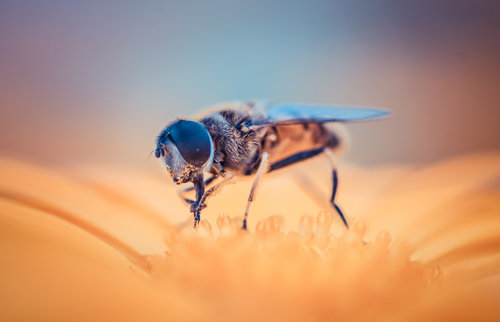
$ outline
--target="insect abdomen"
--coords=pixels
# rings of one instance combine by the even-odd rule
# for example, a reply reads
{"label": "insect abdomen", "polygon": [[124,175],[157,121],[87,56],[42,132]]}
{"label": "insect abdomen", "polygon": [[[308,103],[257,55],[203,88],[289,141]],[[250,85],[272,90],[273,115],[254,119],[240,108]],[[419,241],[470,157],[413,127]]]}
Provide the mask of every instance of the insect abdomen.
{"label": "insect abdomen", "polygon": [[328,147],[337,150],[346,143],[344,138],[343,129],[336,124],[322,124],[311,123],[307,124],[302,124],[277,126],[270,128],[264,140],[264,151],[269,152],[272,161],[276,161],[300,152],[322,147]]}

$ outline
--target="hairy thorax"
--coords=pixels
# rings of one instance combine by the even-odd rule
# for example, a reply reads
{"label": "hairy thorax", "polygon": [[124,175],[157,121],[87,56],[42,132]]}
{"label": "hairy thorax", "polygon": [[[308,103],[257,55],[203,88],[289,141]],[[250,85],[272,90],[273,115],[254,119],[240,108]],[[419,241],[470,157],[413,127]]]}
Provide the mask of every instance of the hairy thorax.
{"label": "hairy thorax", "polygon": [[214,143],[214,162],[218,163],[228,170],[236,174],[249,174],[259,159],[263,134],[263,130],[255,130],[250,127],[251,123],[250,114],[240,111],[228,110],[224,110],[209,115],[199,121],[208,129]]}

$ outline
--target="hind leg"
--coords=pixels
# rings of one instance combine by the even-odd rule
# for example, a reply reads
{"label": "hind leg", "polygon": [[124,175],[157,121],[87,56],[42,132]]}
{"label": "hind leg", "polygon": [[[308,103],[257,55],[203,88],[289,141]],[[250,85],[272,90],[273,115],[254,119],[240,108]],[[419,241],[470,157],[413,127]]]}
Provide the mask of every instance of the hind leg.
{"label": "hind leg", "polygon": [[336,195],[338,186],[338,176],[337,169],[335,161],[335,157],[331,149],[327,148],[325,151],[331,163],[333,169],[332,172],[332,182],[333,180],[332,188],[332,192],[330,200],[330,202],[334,208],[335,208],[342,220],[344,224],[347,228],[349,227],[346,219],[342,211],[338,205],[335,200]]}
{"label": "hind leg", "polygon": [[289,157],[271,164],[270,171],[273,171],[296,163],[302,161],[309,159],[324,152],[326,153],[329,158],[333,168],[332,175],[333,183],[332,192],[330,200],[331,204],[339,215],[345,226],[348,228],[348,224],[342,211],[338,205],[335,200],[336,195],[338,186],[338,176],[333,153],[329,147],[321,147],[319,148],[310,150],[298,153]]}

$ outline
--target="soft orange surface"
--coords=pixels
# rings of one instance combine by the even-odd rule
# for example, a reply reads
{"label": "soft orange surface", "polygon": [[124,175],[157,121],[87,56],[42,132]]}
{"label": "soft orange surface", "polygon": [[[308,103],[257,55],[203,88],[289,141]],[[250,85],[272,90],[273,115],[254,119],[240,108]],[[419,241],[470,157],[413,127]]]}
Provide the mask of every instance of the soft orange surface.
{"label": "soft orange surface", "polygon": [[188,208],[181,203],[168,176],[139,169],[108,165],[82,165],[56,168],[10,159],[0,159],[0,250],[2,254],[0,300],[0,321],[23,320],[35,321],[102,320],[216,321],[255,320],[318,321],[336,319],[354,321],[499,320],[500,289],[500,153],[456,158],[425,167],[389,166],[366,169],[340,163],[339,202],[351,223],[351,228],[347,233],[336,215],[330,216],[323,204],[329,194],[330,174],[326,160],[319,159],[265,177],[250,214],[250,233],[244,233],[238,228],[251,184],[250,179],[230,186],[209,201],[200,228],[194,231]]}

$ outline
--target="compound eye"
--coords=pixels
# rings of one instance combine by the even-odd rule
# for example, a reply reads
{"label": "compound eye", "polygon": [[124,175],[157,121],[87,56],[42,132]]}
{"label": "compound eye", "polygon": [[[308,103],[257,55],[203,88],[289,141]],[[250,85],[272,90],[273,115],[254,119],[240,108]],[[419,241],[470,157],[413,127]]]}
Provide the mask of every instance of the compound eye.
{"label": "compound eye", "polygon": [[170,136],[173,142],[174,143],[184,159],[189,163],[196,166],[201,166],[209,160],[212,148],[210,136],[206,128],[199,123],[192,121],[180,120],[169,127]]}

